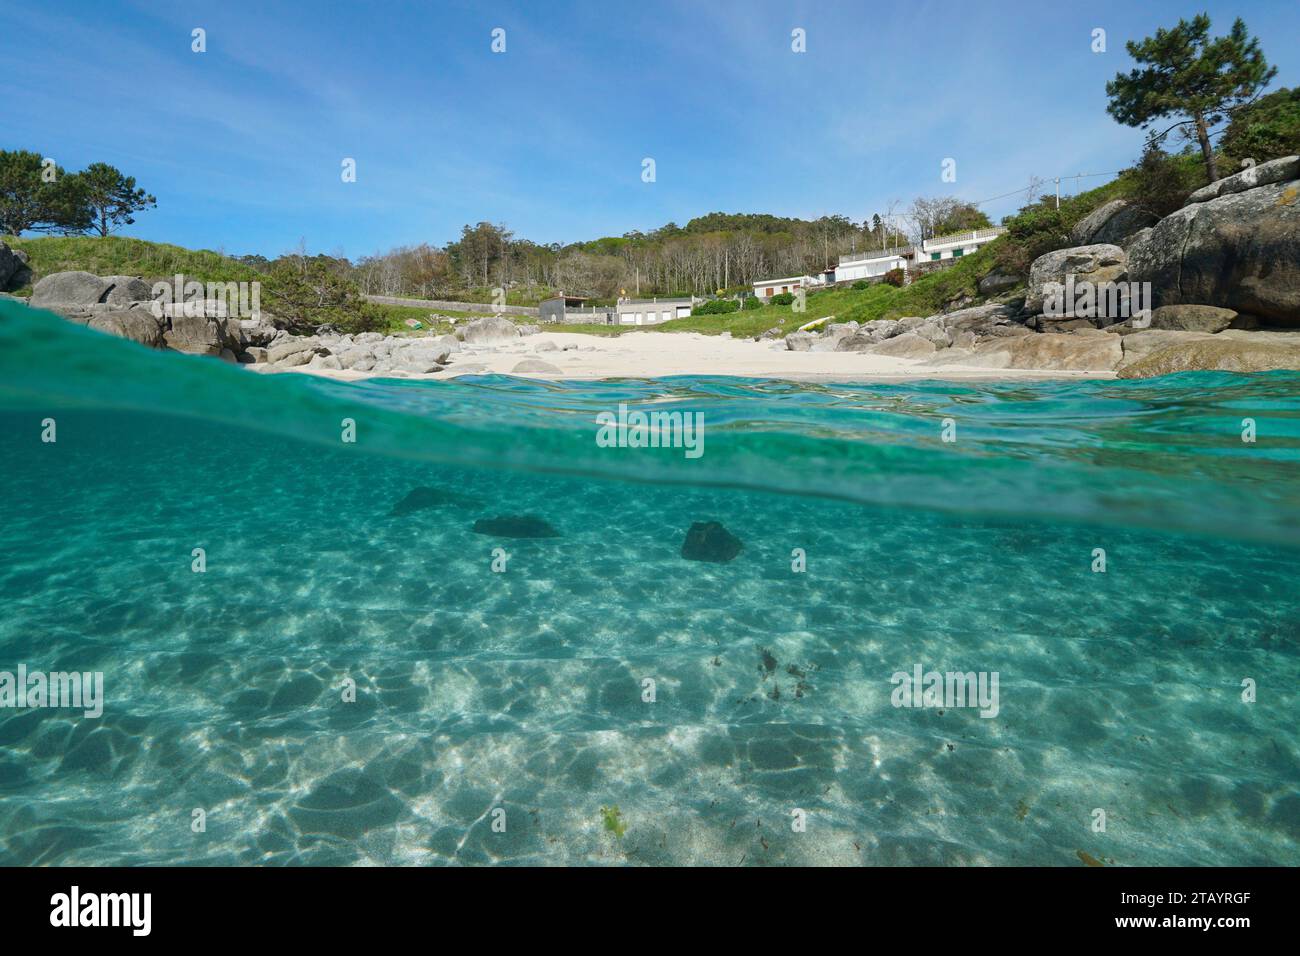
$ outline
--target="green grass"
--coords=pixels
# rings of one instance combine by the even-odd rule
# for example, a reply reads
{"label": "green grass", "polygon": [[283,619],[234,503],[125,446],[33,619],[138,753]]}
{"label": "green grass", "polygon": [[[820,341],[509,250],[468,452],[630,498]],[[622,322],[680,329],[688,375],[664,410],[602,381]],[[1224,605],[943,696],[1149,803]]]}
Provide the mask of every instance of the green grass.
{"label": "green grass", "polygon": [[616,337],[633,328],[626,326],[585,323],[547,323],[539,325],[543,332],[553,332],[583,334],[608,337]]}
{"label": "green grass", "polygon": [[[34,282],[54,272],[82,270],[99,275],[134,275],[150,282],[171,279],[177,272],[197,281],[253,281],[261,275],[252,268],[216,252],[186,249],[178,246],[124,237],[62,237],[50,236],[27,238],[5,237],[3,241],[12,248],[27,252]],[[30,289],[18,290],[19,295],[30,295]]]}
{"label": "green grass", "polygon": [[[434,323],[430,323],[430,315],[434,313],[429,308],[382,304],[371,304],[383,317],[383,326],[379,331],[396,332],[405,332],[412,331],[404,324],[407,319],[415,319],[423,324],[423,328],[417,334],[425,334],[430,330],[444,333],[452,331],[452,324],[443,318]],[[437,310],[436,314],[442,317],[455,318],[463,322],[492,314],[487,308],[482,312],[463,312],[448,310]]]}

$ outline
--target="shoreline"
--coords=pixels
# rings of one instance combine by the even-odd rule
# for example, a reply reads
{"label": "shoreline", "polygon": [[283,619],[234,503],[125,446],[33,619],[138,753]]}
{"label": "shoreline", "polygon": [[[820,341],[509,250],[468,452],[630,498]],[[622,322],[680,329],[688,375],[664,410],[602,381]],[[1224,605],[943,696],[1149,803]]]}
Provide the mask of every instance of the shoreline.
{"label": "shoreline", "polygon": [[[890,383],[927,380],[962,381],[1114,380],[1114,370],[1071,370],[1025,369],[946,363],[858,352],[789,351],[780,339],[758,341],[684,332],[646,332],[628,332],[618,337],[589,336],[578,333],[536,333],[504,346],[488,347],[462,346],[445,369],[430,373],[394,371],[370,372],[314,366],[275,367],[259,363],[243,366],[264,373],[305,373],[347,382],[374,379],[447,380],[466,375],[505,375],[551,381],[596,381],[611,379],[699,376],[781,380],[799,382]],[[514,370],[525,359],[547,363],[553,370]]]}

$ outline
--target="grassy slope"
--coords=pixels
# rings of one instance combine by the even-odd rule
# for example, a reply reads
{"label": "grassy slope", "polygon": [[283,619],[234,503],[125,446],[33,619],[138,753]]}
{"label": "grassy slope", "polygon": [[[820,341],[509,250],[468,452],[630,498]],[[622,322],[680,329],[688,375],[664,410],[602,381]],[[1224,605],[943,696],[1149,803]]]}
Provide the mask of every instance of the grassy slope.
{"label": "grassy slope", "polygon": [[[123,237],[50,237],[4,238],[5,244],[28,253],[35,280],[54,272],[82,270],[99,275],[134,275],[149,281],[170,279],[178,273],[200,281],[252,281],[260,275],[254,270],[217,252],[191,250],[177,246]],[[20,290],[18,294],[27,295],[31,290]]]}

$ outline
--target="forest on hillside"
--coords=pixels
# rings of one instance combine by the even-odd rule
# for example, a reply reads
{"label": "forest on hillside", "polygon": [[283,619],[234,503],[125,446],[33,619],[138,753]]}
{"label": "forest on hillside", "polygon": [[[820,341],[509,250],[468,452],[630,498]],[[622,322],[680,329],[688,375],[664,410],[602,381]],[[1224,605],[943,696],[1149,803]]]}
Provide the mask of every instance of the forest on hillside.
{"label": "forest on hillside", "polygon": [[500,287],[526,300],[530,290],[557,290],[611,300],[625,290],[629,294],[707,294],[748,285],[762,278],[810,273],[835,265],[840,255],[890,247],[940,234],[992,225],[986,215],[972,205],[950,197],[915,200],[905,213],[855,222],[840,214],[805,220],[762,214],[731,214],[716,212],[692,219],[684,226],[671,223],[647,233],[635,232],[583,242],[543,245],[515,236],[506,225],[487,222],[464,226],[459,239],[441,248],[426,244],[398,248],[359,260],[353,266],[353,277],[365,294],[445,298]]}

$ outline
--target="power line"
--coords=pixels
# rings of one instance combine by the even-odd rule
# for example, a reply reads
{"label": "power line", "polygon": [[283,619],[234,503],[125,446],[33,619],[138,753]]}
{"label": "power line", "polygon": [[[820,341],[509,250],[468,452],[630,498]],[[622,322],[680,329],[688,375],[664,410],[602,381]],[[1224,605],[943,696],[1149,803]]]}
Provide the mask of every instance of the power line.
{"label": "power line", "polygon": [[1036,188],[1044,182],[1055,182],[1059,184],[1060,181],[1072,179],[1077,181],[1086,178],[1094,178],[1102,176],[1117,176],[1121,171],[1113,172],[1087,173],[1047,178],[1043,179],[1039,182],[1033,183],[1023,188],[972,203],[976,207],[1004,198],[1026,192]]}

